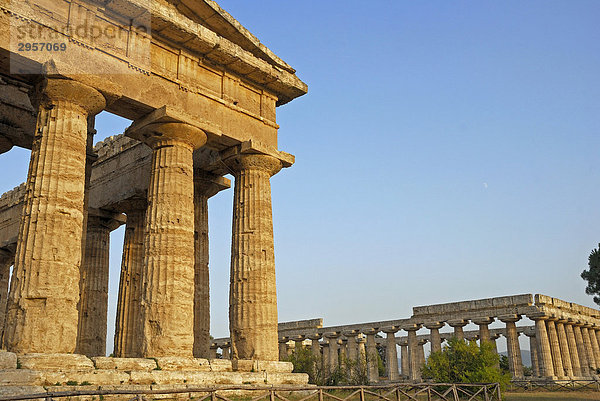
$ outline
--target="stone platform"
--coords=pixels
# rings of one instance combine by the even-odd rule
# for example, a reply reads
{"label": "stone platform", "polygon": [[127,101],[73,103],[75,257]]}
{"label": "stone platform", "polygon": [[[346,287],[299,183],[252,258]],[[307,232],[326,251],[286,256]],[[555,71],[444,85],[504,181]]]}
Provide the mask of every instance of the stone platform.
{"label": "stone platform", "polygon": [[148,359],[138,358],[87,357],[82,355],[68,354],[31,354],[19,356],[9,352],[0,352],[0,396],[22,394],[34,394],[49,391],[65,391],[77,389],[166,389],[176,387],[204,387],[248,385],[260,387],[278,386],[305,386],[308,382],[308,375],[301,373],[292,373],[293,366],[290,362],[208,359],[173,357],[165,357]]}

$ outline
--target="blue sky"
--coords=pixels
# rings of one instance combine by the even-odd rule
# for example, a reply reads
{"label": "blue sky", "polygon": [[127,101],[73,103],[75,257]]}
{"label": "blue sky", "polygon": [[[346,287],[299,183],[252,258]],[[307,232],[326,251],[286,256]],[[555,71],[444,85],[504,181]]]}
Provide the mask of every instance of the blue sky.
{"label": "blue sky", "polygon": [[[412,306],[521,293],[542,293],[593,307],[579,273],[586,267],[588,252],[600,242],[598,198],[600,134],[600,28],[597,22],[600,1],[549,1],[328,1],[222,0],[218,3],[299,72],[298,76],[309,85],[309,94],[278,109],[280,149],[296,155],[296,165],[272,178],[280,322],[322,316],[327,325],[410,317]],[[227,336],[227,304],[233,191],[225,191],[210,200],[212,330],[214,337]],[[25,180],[29,151],[15,149],[1,157],[0,191],[8,190]],[[111,305],[114,310],[123,233],[121,228],[111,236]],[[105,113],[97,117],[98,139],[122,132],[129,122]]]}

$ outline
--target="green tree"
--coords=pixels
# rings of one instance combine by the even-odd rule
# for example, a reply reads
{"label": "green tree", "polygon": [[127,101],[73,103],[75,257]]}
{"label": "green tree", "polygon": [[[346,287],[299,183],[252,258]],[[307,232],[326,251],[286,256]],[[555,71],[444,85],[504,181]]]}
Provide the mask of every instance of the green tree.
{"label": "green tree", "polygon": [[[585,270],[581,273],[581,277],[588,282],[587,286],[585,290],[586,294],[591,295],[600,295],[600,243],[598,249],[593,249],[588,258],[588,265],[589,269]],[[600,296],[594,296],[593,300],[596,304],[600,305]]]}
{"label": "green tree", "polygon": [[497,367],[499,360],[499,356],[494,350],[493,345],[489,342],[484,342],[479,347],[475,341],[468,342],[453,337],[441,351],[431,353],[426,362],[422,370],[423,378],[427,379],[440,383],[490,383],[499,382],[504,388],[510,380],[510,375],[501,372]]}

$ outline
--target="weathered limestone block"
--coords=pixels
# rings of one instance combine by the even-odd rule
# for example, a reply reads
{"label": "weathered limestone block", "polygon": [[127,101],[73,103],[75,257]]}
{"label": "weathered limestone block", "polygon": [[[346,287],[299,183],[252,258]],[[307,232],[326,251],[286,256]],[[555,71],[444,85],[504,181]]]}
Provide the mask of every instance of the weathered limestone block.
{"label": "weathered limestone block", "polygon": [[158,368],[156,361],[152,359],[140,358],[123,358],[101,357],[92,357],[96,369],[100,369],[107,370],[111,369],[123,371],[151,371]]}
{"label": "weathered limestone block", "polygon": [[213,385],[222,384],[241,385],[243,381],[242,378],[242,373],[232,372],[194,372],[166,371],[156,370],[149,372],[140,372],[132,371],[131,376],[130,383],[135,384],[177,384],[200,385]]}
{"label": "weathered limestone block", "polygon": [[21,222],[13,276],[7,311],[7,321],[12,322],[5,331],[4,342],[8,350],[20,353],[45,352],[73,353],[76,346],[78,318],[77,304],[79,299],[79,271],[81,259],[84,206],[85,171],[88,124],[88,117],[97,114],[105,107],[105,99],[98,91],[80,83],[63,79],[48,78],[39,85],[36,102],[39,106],[36,134],[33,145],[27,184],[26,201]]}
{"label": "weathered limestone block", "polygon": [[88,383],[91,385],[105,385],[103,384],[113,385],[126,384],[130,382],[130,374],[126,372],[114,370],[96,370],[81,372],[83,371],[40,371],[45,385],[55,385],[57,382],[63,385],[69,382]]}
{"label": "weathered limestone block", "polygon": [[17,355],[14,353],[4,351],[0,351],[0,369],[16,369],[17,367]]}
{"label": "weathered limestone block", "polygon": [[28,386],[34,386],[43,385],[44,381],[41,372],[27,369],[2,369],[0,372],[0,386],[17,386],[21,385]]}
{"label": "weathered limestone block", "polygon": [[[0,388],[0,396],[10,396],[23,395],[40,394],[46,392],[45,388],[41,386],[25,385],[21,386],[17,385],[11,386],[12,385],[6,386],[1,385]],[[1,379],[1,372],[0,374],[0,381]]]}
{"label": "weathered limestone block", "polygon": [[127,218],[124,241],[117,307],[117,312],[114,343],[114,356],[119,357],[142,357],[142,338],[143,334],[141,310],[142,300],[142,277],[144,257],[144,234],[146,206],[146,200],[130,201],[125,209]]}
{"label": "weathered limestone block", "polygon": [[233,371],[246,372],[262,372],[285,373],[291,373],[293,370],[293,365],[291,362],[277,361],[269,361],[247,360],[236,359],[231,361]]}
{"label": "weathered limestone block", "polygon": [[280,385],[278,384],[287,385],[307,385],[309,380],[308,374],[296,373],[293,374],[289,373],[282,373],[266,372],[266,379],[265,383],[269,384],[273,384]]}
{"label": "weathered limestone block", "polygon": [[38,353],[36,354],[28,354],[17,357],[22,369],[59,371],[83,371],[94,370],[95,368],[92,360],[83,355],[73,354],[46,354]]}
{"label": "weathered limestone block", "polygon": [[162,108],[137,121],[127,130],[127,134],[141,139],[153,149],[151,180],[148,191],[148,204],[144,245],[144,254],[142,318],[143,336],[142,350],[145,357],[177,356],[193,357],[194,333],[194,284],[195,276],[194,263],[194,210],[193,151],[206,143],[206,133],[191,125],[174,121],[170,116],[163,114],[168,111]]}
{"label": "weathered limestone block", "polygon": [[278,360],[278,329],[276,288],[270,177],[282,169],[281,161],[271,156],[256,154],[240,154],[225,161],[233,171],[235,178],[230,289],[230,307],[229,311],[231,338],[232,359]]}
{"label": "weathered limestone block", "polygon": [[243,385],[264,385],[267,381],[267,373],[265,372],[240,372],[241,379]]}
{"label": "weathered limestone block", "polygon": [[214,372],[230,372],[233,370],[232,365],[232,361],[230,360],[216,359],[210,359],[209,362],[211,371]]}
{"label": "weathered limestone block", "polygon": [[157,357],[156,360],[159,369],[165,371],[195,371],[197,372],[210,371],[210,365],[208,360],[199,358],[183,357]]}

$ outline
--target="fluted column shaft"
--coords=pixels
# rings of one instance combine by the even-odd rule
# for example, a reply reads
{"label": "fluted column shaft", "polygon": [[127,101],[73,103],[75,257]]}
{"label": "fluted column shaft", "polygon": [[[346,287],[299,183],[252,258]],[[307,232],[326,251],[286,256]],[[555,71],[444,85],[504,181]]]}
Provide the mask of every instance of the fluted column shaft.
{"label": "fluted column shaft", "polygon": [[271,196],[270,177],[279,171],[282,166],[280,161],[270,156],[254,154],[241,154],[227,161],[235,175],[233,226],[231,255],[230,304],[229,312],[233,357],[242,359],[277,360],[277,308],[274,247]]}
{"label": "fluted column shaft", "polygon": [[571,362],[571,358],[570,351],[564,325],[563,322],[555,322],[558,337],[560,352],[562,359],[563,368],[566,376],[570,377],[574,377],[574,373]]}
{"label": "fluted column shaft", "polygon": [[194,233],[194,215],[193,150],[198,147],[184,139],[188,136],[203,137],[203,144],[207,139],[203,132],[185,124],[168,123],[157,126],[155,131],[163,134],[159,138],[155,138],[149,143],[153,150],[151,179],[148,191],[148,204],[144,245],[143,300],[143,357],[168,356],[192,356],[194,341],[194,284],[195,280]]}
{"label": "fluted column shaft", "polygon": [[399,377],[397,352],[395,334],[396,331],[392,330],[383,330],[386,334],[386,370],[387,376],[389,381],[398,380]]}
{"label": "fluted column shaft", "polygon": [[426,344],[426,340],[422,340],[418,342],[418,347],[419,363],[419,367],[422,367],[425,363],[426,362],[425,358],[424,345]]}
{"label": "fluted column shaft", "polygon": [[597,367],[594,355],[593,348],[587,327],[581,327],[581,331],[583,338],[583,340],[587,354],[587,360],[592,374],[596,373],[595,372]]}
{"label": "fluted column shaft", "polygon": [[367,339],[366,340],[367,366],[367,374],[369,382],[373,383],[378,381],[379,377],[377,352],[375,336],[377,334],[374,332],[368,332],[366,335]]}
{"label": "fluted column shaft", "polygon": [[538,377],[540,376],[540,372],[538,360],[539,359],[538,352],[538,348],[537,341],[535,335],[530,335],[529,337],[530,347],[530,351],[532,367],[532,373],[533,377]]}
{"label": "fluted column shaft", "polygon": [[588,354],[582,333],[581,326],[576,324],[573,328],[577,349],[580,360],[580,364],[582,376],[587,377],[591,376],[593,373],[590,369],[590,364],[588,360]]}
{"label": "fluted column shaft", "polygon": [[571,359],[571,365],[573,370],[573,374],[576,378],[582,376],[581,366],[580,359],[574,333],[572,324],[565,324],[564,327],[567,339],[568,346]]}
{"label": "fluted column shaft", "polygon": [[196,358],[206,358],[210,345],[210,302],[209,269],[208,202],[209,197],[204,193],[198,183],[195,183],[194,199],[195,251],[194,322],[194,342],[193,353]]}
{"label": "fluted column shaft", "polygon": [[146,205],[145,201],[126,210],[127,218],[124,240],[117,306],[114,346],[114,357],[142,357],[142,344],[143,330],[141,310],[143,297],[142,278],[144,258],[144,246]]}
{"label": "fluted column shaft", "polygon": [[538,357],[540,372],[540,376],[547,378],[551,378],[555,376],[549,340],[546,328],[545,320],[542,318],[531,318],[535,321],[536,334],[536,338],[538,346]]}
{"label": "fluted column shaft", "polygon": [[421,380],[421,367],[419,363],[418,348],[418,341],[416,333],[416,330],[408,330],[408,342],[409,364],[409,378],[411,381],[420,382]]}
{"label": "fluted column shaft", "polygon": [[548,320],[546,323],[550,345],[551,352],[555,375],[561,378],[565,378],[565,372],[564,368],[562,364],[562,359],[555,322],[552,320]]}
{"label": "fluted column shaft", "polygon": [[80,291],[78,335],[76,352],[90,357],[106,355],[107,318],[108,308],[109,255],[110,247],[110,232],[120,226],[120,221],[107,217],[94,216],[90,215],[87,219],[87,224],[84,257],[80,273]]}
{"label": "fluted column shaft", "polygon": [[522,361],[519,342],[518,337],[518,333],[516,327],[515,321],[507,320],[502,320],[506,325],[507,350],[509,366],[510,372],[513,378],[523,378],[523,370]]}
{"label": "fluted column shaft", "polygon": [[105,106],[105,98],[94,89],[80,83],[63,79],[47,78],[39,86],[34,102],[39,105],[36,130],[31,153],[25,200],[20,227],[13,276],[7,310],[7,325],[3,342],[8,350],[19,353],[71,353],[75,351],[77,339],[80,264],[82,252],[86,151],[88,132],[88,117],[99,113]]}
{"label": "fluted column shaft", "polygon": [[593,327],[589,326],[588,329],[588,334],[590,338],[591,347],[595,362],[595,366],[596,368],[600,368],[600,350],[595,331]]}
{"label": "fluted column shaft", "polygon": [[9,278],[10,274],[10,268],[14,262],[14,254],[11,252],[3,250],[0,250],[0,338],[2,338],[2,333],[4,332],[5,326],[6,310],[8,295]]}
{"label": "fluted column shaft", "polygon": [[408,343],[405,343],[400,345],[401,349],[401,375],[404,377],[408,378],[409,376],[410,371],[409,354],[408,347]]}
{"label": "fluted column shaft", "polygon": [[339,351],[338,336],[327,336],[328,340],[329,348],[329,356],[328,361],[329,373],[333,373],[337,369],[339,365],[338,351]]}
{"label": "fluted column shaft", "polygon": [[440,328],[444,326],[444,323],[438,322],[434,323],[428,323],[424,326],[430,330],[431,352],[437,352],[441,351],[441,343],[442,343],[439,331]]}

